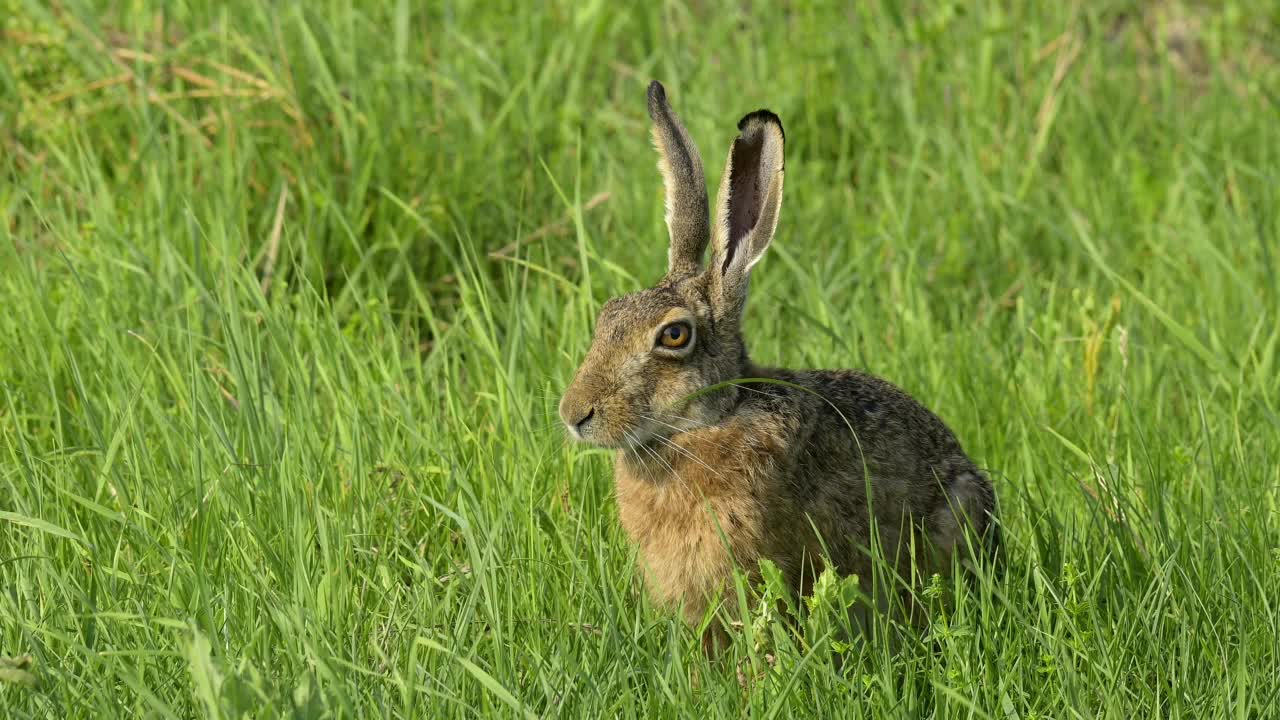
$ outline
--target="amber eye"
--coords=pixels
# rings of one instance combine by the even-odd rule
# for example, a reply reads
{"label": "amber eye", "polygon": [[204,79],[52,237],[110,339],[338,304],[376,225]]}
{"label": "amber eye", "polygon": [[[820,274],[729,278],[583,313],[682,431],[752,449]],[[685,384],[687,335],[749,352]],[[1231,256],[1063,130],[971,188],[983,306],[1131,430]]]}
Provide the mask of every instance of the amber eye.
{"label": "amber eye", "polygon": [[663,328],[659,337],[659,343],[664,347],[670,349],[680,349],[687,345],[691,338],[692,334],[691,328],[687,323],[681,322],[676,322],[668,325]]}

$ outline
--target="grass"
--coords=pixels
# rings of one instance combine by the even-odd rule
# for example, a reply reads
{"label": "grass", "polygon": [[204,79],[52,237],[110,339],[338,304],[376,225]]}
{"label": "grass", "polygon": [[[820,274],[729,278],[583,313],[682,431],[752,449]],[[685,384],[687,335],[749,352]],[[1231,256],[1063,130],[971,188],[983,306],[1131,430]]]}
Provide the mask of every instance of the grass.
{"label": "grass", "polygon": [[[0,25],[0,711],[5,717],[612,717],[1263,718],[1280,703],[1280,105],[1280,17],[1273,3],[854,4],[848,9],[667,2],[629,13],[598,3],[279,3],[51,3],[5,0]],[[721,662],[702,657],[696,635],[644,599],[611,497],[609,457],[565,443],[554,404],[586,347],[599,303],[659,278],[666,253],[661,194],[644,111],[644,85],[660,77],[702,149],[714,188],[738,116],[767,105],[787,123],[789,173],[779,236],[757,271],[747,325],[754,357],[769,364],[865,368],[907,388],[946,419],[1000,492],[1007,550],[1004,574],[960,591],[927,638],[843,643],[835,631],[841,589],[826,587],[797,632],[758,616]]]}

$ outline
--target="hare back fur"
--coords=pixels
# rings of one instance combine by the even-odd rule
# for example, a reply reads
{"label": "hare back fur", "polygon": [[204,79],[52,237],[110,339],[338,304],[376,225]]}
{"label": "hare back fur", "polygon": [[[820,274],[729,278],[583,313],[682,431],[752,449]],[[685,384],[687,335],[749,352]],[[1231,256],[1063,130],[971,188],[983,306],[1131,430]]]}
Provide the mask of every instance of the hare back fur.
{"label": "hare back fur", "polygon": [[826,556],[840,573],[870,578],[872,561],[869,548],[876,547],[902,574],[947,571],[951,554],[963,548],[965,524],[984,534],[995,506],[990,482],[967,457],[953,434],[937,416],[888,381],[857,371],[799,371],[753,368],[750,377],[772,378],[806,388],[769,383],[744,384],[728,390],[738,393],[737,406],[721,423],[674,434],[662,442],[619,450],[614,467],[621,524],[638,548],[648,590],[656,603],[681,608],[691,622],[701,617],[709,602],[728,591],[735,564],[756,577],[761,557],[774,562],[795,591],[805,593]]}

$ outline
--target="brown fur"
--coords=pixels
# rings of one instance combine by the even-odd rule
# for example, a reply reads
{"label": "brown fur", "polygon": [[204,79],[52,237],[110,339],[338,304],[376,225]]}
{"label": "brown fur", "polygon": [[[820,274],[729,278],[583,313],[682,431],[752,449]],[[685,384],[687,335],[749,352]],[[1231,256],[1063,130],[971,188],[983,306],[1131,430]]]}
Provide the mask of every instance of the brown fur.
{"label": "brown fur", "polygon": [[[562,400],[560,414],[576,438],[616,449],[615,478],[621,523],[638,549],[648,589],[655,601],[696,622],[729,591],[735,565],[756,576],[761,558],[773,561],[796,592],[806,592],[824,557],[843,573],[870,579],[873,554],[879,552],[906,578],[947,570],[955,552],[967,558],[969,530],[994,537],[995,498],[990,483],[969,459],[946,424],[900,389],[877,377],[854,371],[796,371],[761,367],[750,363],[739,328],[751,269],[771,241],[781,202],[783,130],[776,116],[763,110],[744,117],[722,182],[714,228],[707,228],[704,180],[669,168],[702,168],[700,159],[658,85],[649,95],[670,207],[678,217],[667,219],[673,242],[668,274],[657,287],[608,301],[600,312],[593,344]],[[693,335],[687,347],[674,350],[655,342],[664,327],[673,321],[690,325]],[[744,378],[767,379],[772,383],[736,384],[688,397],[709,386]],[[712,259],[702,270],[700,253],[710,243]],[[678,216],[701,211],[701,219]]]}

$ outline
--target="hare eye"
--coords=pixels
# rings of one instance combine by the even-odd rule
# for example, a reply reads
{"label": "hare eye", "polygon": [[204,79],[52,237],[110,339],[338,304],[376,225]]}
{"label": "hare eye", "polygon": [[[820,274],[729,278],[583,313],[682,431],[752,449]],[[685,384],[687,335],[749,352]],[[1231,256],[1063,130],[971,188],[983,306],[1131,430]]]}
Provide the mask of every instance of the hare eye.
{"label": "hare eye", "polygon": [[676,322],[668,325],[663,328],[659,336],[659,343],[664,347],[670,349],[677,349],[682,348],[687,345],[693,335],[690,327],[687,323],[681,322]]}

